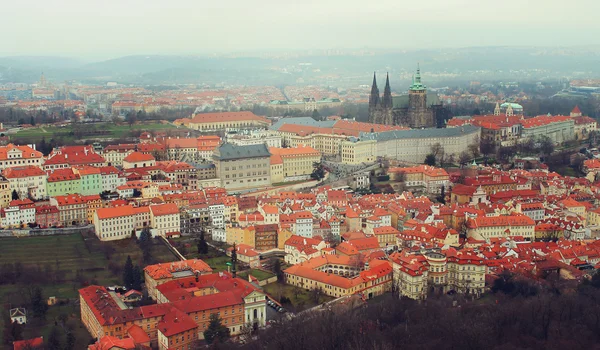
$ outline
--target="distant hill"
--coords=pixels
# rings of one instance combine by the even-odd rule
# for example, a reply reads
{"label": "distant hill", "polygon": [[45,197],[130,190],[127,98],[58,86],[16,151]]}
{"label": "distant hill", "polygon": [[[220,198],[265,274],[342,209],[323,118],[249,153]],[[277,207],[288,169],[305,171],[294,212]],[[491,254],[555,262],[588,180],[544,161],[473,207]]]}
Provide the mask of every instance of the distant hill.
{"label": "distant hill", "polygon": [[[50,80],[59,81],[74,79],[84,82],[95,82],[116,81],[124,83],[157,84],[188,83],[274,85],[294,83],[299,80],[308,83],[323,83],[321,76],[333,74],[350,84],[370,83],[369,75],[375,70],[392,74],[413,71],[419,62],[424,72],[457,74],[466,79],[477,79],[477,71],[490,71],[499,73],[485,79],[500,79],[554,77],[569,77],[576,73],[581,76],[600,77],[600,51],[599,47],[578,48],[494,47],[472,47],[468,48],[420,50],[374,50],[372,55],[347,54],[334,56],[316,55],[292,55],[287,58],[249,57],[218,57],[171,55],[136,55],[89,63],[75,59],[60,57],[0,57],[0,81],[14,81],[31,82],[36,80],[43,71]],[[518,73],[511,76],[510,71],[529,70],[534,73],[528,77]],[[311,63],[302,67],[298,63]]]}

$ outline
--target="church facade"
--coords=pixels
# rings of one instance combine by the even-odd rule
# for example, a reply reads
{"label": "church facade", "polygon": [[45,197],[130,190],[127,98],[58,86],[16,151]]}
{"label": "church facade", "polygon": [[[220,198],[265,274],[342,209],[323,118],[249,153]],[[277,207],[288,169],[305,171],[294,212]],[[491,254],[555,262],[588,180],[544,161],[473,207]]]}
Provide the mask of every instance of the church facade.
{"label": "church facade", "polygon": [[413,128],[423,128],[440,127],[438,120],[438,113],[443,119],[444,110],[436,94],[428,94],[426,86],[421,81],[420,69],[418,69],[408,90],[408,95],[398,96],[392,96],[389,81],[389,75],[387,76],[383,96],[380,96],[375,74],[374,75],[372,87],[369,102],[369,122],[378,124],[397,125]]}

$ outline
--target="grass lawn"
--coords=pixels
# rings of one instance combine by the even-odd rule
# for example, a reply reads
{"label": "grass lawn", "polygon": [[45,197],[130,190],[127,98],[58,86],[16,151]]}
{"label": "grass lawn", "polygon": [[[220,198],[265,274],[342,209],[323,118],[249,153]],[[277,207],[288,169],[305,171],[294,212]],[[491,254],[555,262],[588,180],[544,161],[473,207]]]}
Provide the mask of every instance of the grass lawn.
{"label": "grass lawn", "polygon": [[334,298],[325,295],[321,295],[317,304],[310,293],[312,292],[293,286],[276,282],[267,285],[263,287],[264,291],[268,293],[272,297],[279,301],[284,296],[290,299],[292,305],[285,305],[283,306],[297,312],[310,308],[329,301],[333,300]]}
{"label": "grass lawn", "polygon": [[[130,128],[128,124],[117,125],[113,123],[105,123],[83,124],[84,127],[98,131],[97,135],[93,134],[87,135],[83,138],[95,139],[114,138],[121,138],[129,136],[132,130],[153,131],[171,129],[176,128],[173,124],[153,123],[135,124]],[[16,133],[13,138],[34,142],[41,140],[44,136],[48,140],[54,137],[59,137],[63,138],[65,142],[74,141],[73,127],[69,125],[64,127],[50,126],[44,126],[25,129]]]}
{"label": "grass lawn", "polygon": [[238,273],[238,276],[242,278],[246,278],[248,277],[248,273],[259,280],[260,281],[270,278],[275,276],[275,274],[261,270],[257,269],[252,269]]}
{"label": "grass lawn", "polygon": [[215,272],[224,271],[228,271],[228,267],[225,263],[230,262],[231,258],[227,256],[224,255],[222,256],[208,258],[204,258],[200,257],[200,259],[201,259],[207,263],[214,271]]}
{"label": "grass lawn", "polygon": [[[47,335],[54,324],[54,319],[62,313],[69,315],[69,321],[74,328],[78,341],[76,349],[85,349],[90,337],[79,320],[79,306],[74,303],[78,296],[78,289],[84,284],[95,284],[106,285],[121,284],[121,273],[114,274],[109,265],[123,266],[128,255],[132,257],[134,264],[142,264],[142,251],[134,240],[129,239],[113,242],[100,242],[93,234],[87,235],[65,235],[12,238],[0,238],[0,267],[20,261],[29,273],[48,275],[48,269],[59,272],[56,277],[59,281],[31,280],[33,284],[40,284],[45,298],[52,296],[64,301],[66,305],[50,307],[45,321],[34,320],[26,325],[24,335]],[[0,284],[0,298],[4,306],[25,306],[28,302],[26,285],[17,284]],[[154,240],[151,255],[154,262],[167,262],[176,260],[172,253],[159,241]],[[75,279],[79,270],[81,280]],[[0,327],[3,327],[3,318],[0,318]],[[0,331],[0,339],[4,335]]]}

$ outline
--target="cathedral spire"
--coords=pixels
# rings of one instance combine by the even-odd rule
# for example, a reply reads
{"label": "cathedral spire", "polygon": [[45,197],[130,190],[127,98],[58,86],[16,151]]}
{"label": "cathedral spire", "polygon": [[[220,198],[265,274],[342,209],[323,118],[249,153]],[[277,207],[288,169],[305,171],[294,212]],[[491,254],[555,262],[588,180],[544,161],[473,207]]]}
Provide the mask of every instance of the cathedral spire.
{"label": "cathedral spire", "polygon": [[376,80],[376,73],[374,72],[372,87],[371,92],[369,99],[369,107],[372,108],[377,107],[380,98]]}
{"label": "cathedral spire", "polygon": [[499,104],[499,102],[497,102],[494,110],[494,115],[498,116],[499,114],[500,116],[501,110]]}
{"label": "cathedral spire", "polygon": [[418,64],[416,74],[413,75],[413,79],[412,84],[409,89],[410,90],[415,91],[419,91],[426,90],[426,86],[422,84],[421,79],[420,67]]}
{"label": "cathedral spire", "polygon": [[389,74],[390,73],[386,74],[386,82],[384,90],[382,105],[385,108],[391,108],[392,106],[392,101],[391,90],[389,82]]}

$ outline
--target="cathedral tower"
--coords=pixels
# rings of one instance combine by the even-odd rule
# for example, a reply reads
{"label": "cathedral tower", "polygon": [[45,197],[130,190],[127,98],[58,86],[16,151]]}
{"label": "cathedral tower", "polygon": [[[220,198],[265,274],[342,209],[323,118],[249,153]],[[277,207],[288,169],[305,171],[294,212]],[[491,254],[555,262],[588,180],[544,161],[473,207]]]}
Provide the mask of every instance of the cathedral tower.
{"label": "cathedral tower", "polygon": [[376,78],[376,73],[374,72],[372,87],[369,99],[369,122],[374,123],[375,123],[376,110],[378,110],[380,97],[379,92],[377,85]]}
{"label": "cathedral tower", "polygon": [[382,106],[385,109],[391,109],[393,106],[392,101],[391,90],[389,82],[389,74],[386,74],[386,82],[383,95]]}
{"label": "cathedral tower", "polygon": [[426,86],[421,81],[420,69],[418,66],[416,73],[413,78],[413,82],[409,89],[408,121],[411,127],[415,128],[428,127],[432,127],[435,125],[431,111],[428,110],[427,101],[427,93]]}

